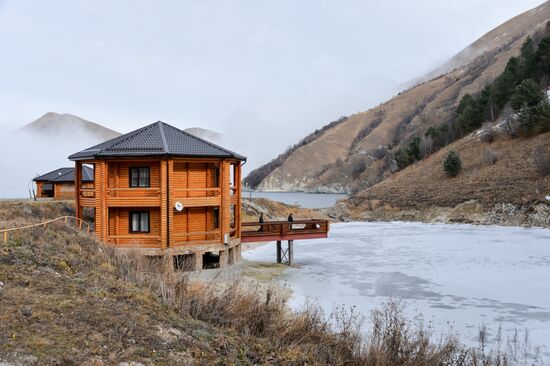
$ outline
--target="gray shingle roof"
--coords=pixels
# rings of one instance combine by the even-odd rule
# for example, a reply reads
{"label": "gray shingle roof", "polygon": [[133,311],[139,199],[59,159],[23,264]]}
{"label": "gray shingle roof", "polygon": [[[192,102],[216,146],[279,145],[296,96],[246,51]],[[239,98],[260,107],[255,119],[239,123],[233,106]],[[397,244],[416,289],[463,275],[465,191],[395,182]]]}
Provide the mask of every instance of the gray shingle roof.
{"label": "gray shingle roof", "polygon": [[112,157],[168,156],[234,158],[240,160],[247,160],[245,157],[222,147],[178,129],[163,122],[159,121],[154,123],[71,155],[69,157],[70,160],[98,159]]}
{"label": "gray shingle roof", "polygon": [[[70,171],[51,180],[51,182],[61,183],[62,182],[75,182],[75,170],[73,167]],[[85,182],[93,182],[94,180],[94,173],[93,169],[87,166],[83,165],[82,168],[82,181]]]}
{"label": "gray shingle roof", "polygon": [[63,167],[65,168],[60,168],[42,175],[38,176],[32,180],[40,182],[49,181],[63,175],[72,170],[74,171],[74,167]]}
{"label": "gray shingle roof", "polygon": [[[75,182],[75,167],[63,167],[65,168],[60,168],[45,174],[37,177],[33,179],[34,181],[45,182],[54,182],[58,183],[65,182]],[[83,176],[82,178],[83,182],[93,182],[94,178],[94,174],[93,169],[87,166],[83,165]]]}

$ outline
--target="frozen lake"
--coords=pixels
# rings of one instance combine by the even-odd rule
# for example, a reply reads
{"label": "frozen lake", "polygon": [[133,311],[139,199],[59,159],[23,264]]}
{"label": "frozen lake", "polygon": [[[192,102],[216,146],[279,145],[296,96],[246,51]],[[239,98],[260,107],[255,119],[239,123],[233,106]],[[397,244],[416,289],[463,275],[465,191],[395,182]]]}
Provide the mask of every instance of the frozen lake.
{"label": "frozen lake", "polygon": [[317,193],[295,192],[272,192],[250,191],[243,191],[242,196],[246,198],[264,198],[275,201],[281,202],[287,204],[300,206],[304,208],[313,208],[311,209],[326,208],[332,206],[338,201],[346,198],[349,196],[345,194]]}
{"label": "frozen lake", "polygon": [[[392,298],[402,299],[409,319],[420,319],[426,324],[432,324],[436,332],[448,333],[449,329],[459,334],[462,341],[471,345],[477,344],[478,329],[482,323],[488,326],[492,337],[501,323],[505,335],[516,329],[522,331],[528,329],[532,346],[540,346],[547,361],[550,354],[550,230],[485,226],[406,223],[347,223],[331,225],[330,239],[295,241],[295,261],[298,267],[287,270],[281,277],[294,291],[290,306],[300,307],[308,297],[316,299],[328,313],[337,305],[356,306],[360,312],[368,317],[371,310]],[[242,254],[246,260],[275,262],[275,244],[267,244]]]}

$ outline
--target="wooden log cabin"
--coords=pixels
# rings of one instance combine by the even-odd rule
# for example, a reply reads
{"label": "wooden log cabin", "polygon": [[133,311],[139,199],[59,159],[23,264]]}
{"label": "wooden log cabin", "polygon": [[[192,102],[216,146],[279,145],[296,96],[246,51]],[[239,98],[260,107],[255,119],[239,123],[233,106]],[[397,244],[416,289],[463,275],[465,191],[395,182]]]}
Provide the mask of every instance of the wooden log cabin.
{"label": "wooden log cabin", "polygon": [[102,241],[120,248],[140,248],[148,255],[173,255],[175,268],[201,269],[209,266],[223,267],[240,259],[241,245],[241,222],[240,217],[241,195],[241,164],[246,161],[245,157],[159,121],[129,133],[71,155],[69,159],[75,162],[76,181],[80,183],[83,167],[93,167],[94,177],[93,185],[87,188],[78,183],[76,187],[76,215],[81,219],[84,208],[93,208],[95,233]]}
{"label": "wooden log cabin", "polygon": [[[75,197],[75,168],[71,167],[60,168],[40,176],[33,179],[36,185],[36,198],[50,198],[56,200],[73,200]],[[89,167],[84,167],[82,171],[82,187],[93,187],[93,170]]]}

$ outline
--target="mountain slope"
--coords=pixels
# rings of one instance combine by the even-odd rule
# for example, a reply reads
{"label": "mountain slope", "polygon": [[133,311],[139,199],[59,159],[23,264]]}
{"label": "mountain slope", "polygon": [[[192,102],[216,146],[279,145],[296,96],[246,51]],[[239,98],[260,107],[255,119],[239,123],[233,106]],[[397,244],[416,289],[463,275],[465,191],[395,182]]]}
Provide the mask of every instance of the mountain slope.
{"label": "mountain slope", "polygon": [[98,140],[99,141],[104,141],[119,136],[120,133],[93,122],[88,121],[77,116],[69,114],[60,114],[52,112],[48,112],[36,120],[26,125],[19,130],[21,131],[44,136],[48,136],[62,134],[72,135],[75,134],[85,134]]}
{"label": "mountain slope", "polygon": [[[474,132],[425,159],[398,172],[382,182],[355,195],[343,202],[335,212],[345,207],[346,215],[357,219],[367,211],[381,209],[389,211],[407,209],[429,209],[435,207],[455,207],[467,201],[475,200],[479,204],[487,208],[503,203],[517,205],[544,204],[550,188],[550,175],[543,176],[537,172],[534,160],[534,152],[537,147],[542,147],[550,158],[550,132],[540,134],[533,137],[512,139],[502,133],[493,143],[481,142],[479,132]],[[450,149],[456,151],[462,160],[462,171],[456,178],[448,178],[443,171],[443,161]],[[547,212],[550,216],[550,206]]]}
{"label": "mountain slope", "polygon": [[550,1],[532,10],[516,17],[483,36],[440,68],[427,77],[432,77],[460,65],[445,75],[439,76],[401,93],[397,96],[375,108],[351,116],[323,131],[322,135],[308,143],[303,144],[275,164],[270,165],[270,169],[260,168],[245,179],[245,184],[263,190],[292,190],[338,192],[360,191],[373,185],[390,176],[396,170],[392,158],[396,150],[409,143],[413,136],[422,135],[427,128],[452,120],[458,103],[465,94],[478,92],[504,70],[506,64],[511,57],[517,55],[526,37],[544,28],[550,17]]}

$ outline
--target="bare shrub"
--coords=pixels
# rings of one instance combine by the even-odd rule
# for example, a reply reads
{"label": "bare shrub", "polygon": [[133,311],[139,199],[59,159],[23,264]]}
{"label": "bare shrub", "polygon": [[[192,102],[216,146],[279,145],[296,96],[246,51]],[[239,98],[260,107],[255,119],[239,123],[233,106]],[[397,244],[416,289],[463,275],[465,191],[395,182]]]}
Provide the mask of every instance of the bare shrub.
{"label": "bare shrub", "polygon": [[520,132],[520,122],[518,121],[518,117],[515,111],[507,104],[501,112],[501,118],[503,123],[504,129],[510,137],[515,138],[519,136]]}
{"label": "bare shrub", "polygon": [[484,128],[479,132],[479,140],[484,143],[493,143],[496,138],[496,133],[495,131],[490,124],[485,124]]}
{"label": "bare shrub", "polygon": [[388,151],[386,147],[384,146],[379,146],[378,148],[372,151],[371,155],[374,159],[379,160],[384,158],[388,153]]}
{"label": "bare shrub", "polygon": [[485,160],[488,164],[493,165],[497,162],[499,158],[498,153],[493,150],[489,148],[486,148],[484,151],[483,155]]}
{"label": "bare shrub", "polygon": [[355,179],[359,178],[363,172],[367,169],[367,163],[365,159],[361,157],[357,157],[350,162],[351,174],[352,178]]}
{"label": "bare shrub", "polygon": [[539,175],[544,176],[550,175],[550,152],[545,150],[544,145],[539,145],[534,148],[533,154],[533,160],[536,170]]}
{"label": "bare shrub", "polygon": [[432,137],[428,135],[429,136],[423,136],[421,142],[420,146],[420,150],[422,158],[425,158],[431,155],[435,150],[433,139]]}

